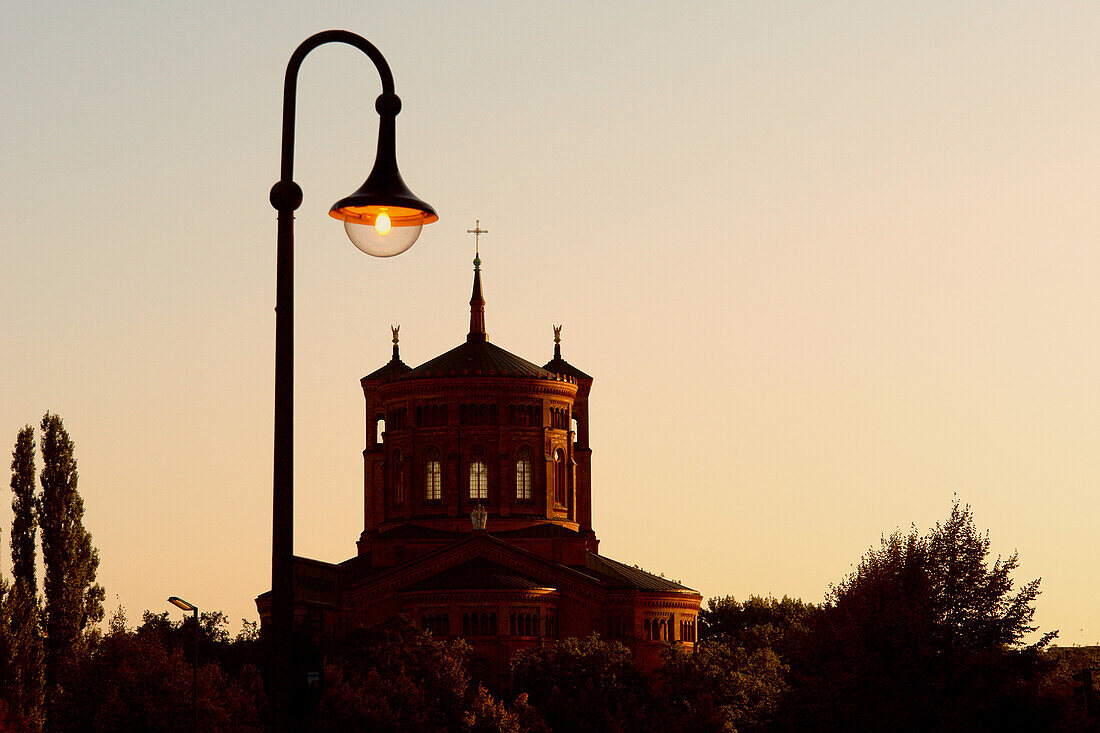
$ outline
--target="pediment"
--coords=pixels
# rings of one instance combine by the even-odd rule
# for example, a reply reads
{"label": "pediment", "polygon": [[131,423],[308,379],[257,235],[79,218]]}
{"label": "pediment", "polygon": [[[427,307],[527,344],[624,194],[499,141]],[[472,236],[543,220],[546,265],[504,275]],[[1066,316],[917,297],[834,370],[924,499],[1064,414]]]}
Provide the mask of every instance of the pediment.
{"label": "pediment", "polygon": [[523,572],[483,557],[477,556],[460,564],[447,568],[401,588],[403,592],[433,591],[444,590],[452,591],[473,590],[531,590],[552,587],[547,585],[545,581],[540,581]]}
{"label": "pediment", "polygon": [[371,578],[355,589],[354,593],[365,598],[388,595],[406,590],[427,589],[443,589],[437,584],[445,584],[454,590],[480,590],[479,584],[519,590],[526,588],[552,588],[582,600],[596,601],[606,593],[603,585],[595,578],[546,559],[486,534],[476,534]]}

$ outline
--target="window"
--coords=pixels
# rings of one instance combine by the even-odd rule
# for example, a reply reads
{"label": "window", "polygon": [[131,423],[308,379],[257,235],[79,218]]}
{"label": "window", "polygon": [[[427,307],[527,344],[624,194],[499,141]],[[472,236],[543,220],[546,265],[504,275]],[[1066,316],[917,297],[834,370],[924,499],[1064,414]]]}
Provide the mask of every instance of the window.
{"label": "window", "polygon": [[512,612],[509,618],[509,633],[513,636],[539,636],[539,620],[537,612]]}
{"label": "window", "polygon": [[517,451],[516,472],[516,500],[528,501],[533,499],[531,474],[532,472],[532,462],[530,458],[530,449],[524,445]]}
{"label": "window", "polygon": [[555,497],[556,503],[560,506],[565,506],[567,493],[566,476],[566,463],[565,456],[562,450],[558,449],[554,454],[555,470]]}
{"label": "window", "polygon": [[486,613],[463,613],[462,618],[462,632],[463,636],[496,636],[498,633],[497,617],[495,613]]}
{"label": "window", "polygon": [[680,621],[680,641],[694,643],[695,641],[695,622],[694,617],[686,617]]}
{"label": "window", "polygon": [[568,408],[551,408],[550,412],[551,424],[552,429],[567,430],[570,423],[570,417]]}
{"label": "window", "polygon": [[440,405],[430,404],[428,405],[417,405],[415,414],[416,422],[419,427],[442,427],[447,425],[447,410],[446,405]]}
{"label": "window", "polygon": [[407,424],[407,409],[403,407],[401,408],[393,408],[388,411],[385,419],[391,430],[403,430]]}
{"label": "window", "polygon": [[393,471],[392,475],[394,504],[399,504],[403,503],[405,496],[405,473],[402,454],[400,450],[395,450],[393,456]]}
{"label": "window", "polygon": [[499,405],[486,403],[474,404],[465,403],[460,405],[460,424],[465,425],[481,426],[488,425],[495,425],[499,423]]}
{"label": "window", "polygon": [[449,614],[443,613],[437,613],[422,615],[422,629],[437,636],[447,635],[449,632]]}
{"label": "window", "polygon": [[426,454],[425,471],[425,500],[431,502],[440,501],[442,498],[442,476],[440,455],[438,449],[433,447],[428,449]]}
{"label": "window", "polygon": [[509,425],[539,427],[541,422],[541,410],[539,405],[527,404],[509,404],[507,416]]}
{"label": "window", "polygon": [[472,459],[470,463],[469,474],[469,495],[471,499],[478,500],[488,499],[488,486],[487,465],[484,459],[484,449],[476,445],[472,452]]}

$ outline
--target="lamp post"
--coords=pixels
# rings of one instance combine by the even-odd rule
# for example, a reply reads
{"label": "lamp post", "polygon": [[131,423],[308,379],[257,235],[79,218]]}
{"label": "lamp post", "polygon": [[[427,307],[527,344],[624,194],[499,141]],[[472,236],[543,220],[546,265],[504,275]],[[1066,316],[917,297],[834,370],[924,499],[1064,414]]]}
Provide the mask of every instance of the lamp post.
{"label": "lamp post", "polygon": [[193,730],[198,732],[198,694],[197,690],[198,678],[198,660],[200,635],[199,630],[199,608],[176,596],[172,596],[167,601],[185,612],[191,612],[193,616],[195,631],[192,685]]}
{"label": "lamp post", "polygon": [[297,694],[291,678],[294,609],[293,578],[293,234],[294,212],[302,202],[302,190],[293,180],[293,160],[296,86],[299,69],[306,55],[315,48],[329,42],[347,43],[363,51],[373,62],[381,78],[382,92],[374,104],[380,118],[375,165],[361,188],[330,207],[330,216],[343,221],[348,235],[356,247],[371,255],[386,257],[404,252],[416,241],[422,226],[438,220],[434,209],[411,193],[398,172],[395,150],[395,118],[401,107],[388,63],[374,45],[358,35],[342,30],[329,30],[310,37],[295,50],[287,66],[284,86],[280,180],[271,189],[270,200],[278,215],[274,417],[274,445],[271,626],[273,645],[271,687],[268,697],[273,730],[289,730],[297,712]]}

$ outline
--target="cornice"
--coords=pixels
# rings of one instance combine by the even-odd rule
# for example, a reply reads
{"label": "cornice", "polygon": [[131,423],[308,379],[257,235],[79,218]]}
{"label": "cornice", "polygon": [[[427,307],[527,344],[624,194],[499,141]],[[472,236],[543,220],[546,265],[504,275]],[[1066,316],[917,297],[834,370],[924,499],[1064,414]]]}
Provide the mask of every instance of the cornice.
{"label": "cornice", "polygon": [[569,400],[575,400],[577,393],[577,385],[573,383],[531,378],[505,377],[451,377],[419,379],[382,384],[372,391],[382,400],[393,400],[412,397],[428,397],[436,395],[484,395],[488,396],[513,395],[543,395],[563,397]]}

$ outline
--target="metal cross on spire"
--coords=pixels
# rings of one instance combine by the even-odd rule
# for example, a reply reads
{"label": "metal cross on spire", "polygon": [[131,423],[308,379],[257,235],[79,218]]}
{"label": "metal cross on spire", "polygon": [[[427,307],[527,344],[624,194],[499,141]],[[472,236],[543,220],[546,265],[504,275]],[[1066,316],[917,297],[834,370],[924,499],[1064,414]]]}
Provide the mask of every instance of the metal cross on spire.
{"label": "metal cross on spire", "polygon": [[475,257],[474,264],[476,269],[480,269],[479,244],[479,238],[481,233],[488,233],[488,230],[480,229],[480,220],[475,220],[475,228],[466,231],[475,235]]}

